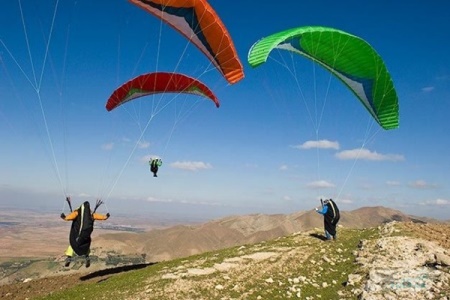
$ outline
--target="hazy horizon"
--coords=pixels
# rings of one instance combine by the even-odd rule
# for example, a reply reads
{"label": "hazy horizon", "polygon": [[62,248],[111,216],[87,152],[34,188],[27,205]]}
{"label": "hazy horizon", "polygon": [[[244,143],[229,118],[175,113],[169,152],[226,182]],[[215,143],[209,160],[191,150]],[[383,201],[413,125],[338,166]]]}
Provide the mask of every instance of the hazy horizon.
{"label": "hazy horizon", "polygon": [[[105,204],[100,207],[98,211],[102,213],[110,212],[112,216],[130,217],[137,216],[153,220],[166,219],[190,222],[201,222],[236,215],[263,214],[290,214],[300,211],[311,210],[321,205],[319,201],[311,201],[312,206],[306,209],[301,209],[302,205],[296,208],[293,202],[288,206],[271,207],[255,206],[241,206],[211,205],[207,203],[195,203],[170,201],[166,202],[158,202],[148,201],[144,199],[118,199],[110,198]],[[0,208],[2,211],[6,209],[21,209],[36,210],[48,213],[54,213],[57,218],[61,212],[68,212],[69,208],[66,202],[56,195],[44,194],[37,194],[30,191],[17,191],[10,189],[7,194],[4,190],[0,190]],[[413,216],[432,218],[443,221],[449,220],[447,211],[441,210],[439,215],[433,210],[427,210],[425,205],[419,214],[412,211],[408,211],[407,207],[399,207],[384,205],[380,205],[376,203],[365,203],[365,205],[356,205],[356,203],[341,203],[337,201],[339,208],[343,211],[349,211],[364,207],[371,207],[382,206],[387,208],[394,209]],[[84,196],[72,196],[72,204],[74,208],[86,200],[95,203],[95,198],[84,195]],[[28,201],[31,197],[35,201]]]}

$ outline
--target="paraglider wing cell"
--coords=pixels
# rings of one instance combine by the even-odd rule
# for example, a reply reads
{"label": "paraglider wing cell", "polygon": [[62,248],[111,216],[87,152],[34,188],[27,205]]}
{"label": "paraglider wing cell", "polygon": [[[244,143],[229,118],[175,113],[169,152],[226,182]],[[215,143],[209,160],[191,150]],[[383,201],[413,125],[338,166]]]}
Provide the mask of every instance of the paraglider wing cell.
{"label": "paraglider wing cell", "polygon": [[140,7],[168,24],[184,36],[203,52],[214,65],[220,71],[230,84],[236,83],[244,77],[243,68],[236,51],[232,40],[226,28],[212,7],[204,0],[128,0],[132,3]]}
{"label": "paraglider wing cell", "polygon": [[109,98],[106,104],[106,109],[110,111],[123,104],[134,99],[148,95],[159,93],[187,93],[194,94],[206,97],[210,99],[215,103],[216,107],[220,106],[218,99],[206,85],[195,79],[179,73],[156,72],[141,75],[125,83],[115,90]]}
{"label": "paraglider wing cell", "polygon": [[276,33],[262,39],[255,43],[251,48],[248,55],[248,61],[253,68],[265,63],[271,51],[276,48],[295,52],[314,61],[324,67],[342,81],[362,103],[376,121],[385,129],[393,129],[399,126],[399,108],[397,95],[390,75],[382,59],[372,47],[365,41],[358,37],[337,29],[315,26],[308,26],[291,29]]}

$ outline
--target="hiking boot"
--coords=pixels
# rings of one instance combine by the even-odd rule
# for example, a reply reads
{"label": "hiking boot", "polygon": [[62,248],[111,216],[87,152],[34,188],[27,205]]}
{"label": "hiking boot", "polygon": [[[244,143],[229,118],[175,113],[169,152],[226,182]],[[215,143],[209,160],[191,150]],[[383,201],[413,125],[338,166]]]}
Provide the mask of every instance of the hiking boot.
{"label": "hiking boot", "polygon": [[90,259],[88,255],[85,260],[85,264],[86,268],[90,267]]}
{"label": "hiking boot", "polygon": [[69,266],[71,262],[71,257],[69,256],[67,256],[65,260],[65,264],[64,265],[65,267],[69,267]]}

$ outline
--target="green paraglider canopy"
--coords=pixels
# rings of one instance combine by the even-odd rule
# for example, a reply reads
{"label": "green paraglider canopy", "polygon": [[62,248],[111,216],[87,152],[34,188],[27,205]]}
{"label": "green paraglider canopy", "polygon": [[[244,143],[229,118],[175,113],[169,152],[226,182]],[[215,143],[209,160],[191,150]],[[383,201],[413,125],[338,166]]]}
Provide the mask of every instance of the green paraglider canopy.
{"label": "green paraglider canopy", "polygon": [[327,69],[338,78],[352,91],[382,128],[387,129],[394,129],[399,127],[399,111],[398,98],[390,75],[380,55],[365,41],[358,37],[337,29],[317,26],[310,26],[291,29],[276,33],[261,39],[252,46],[248,55],[248,61],[252,67],[256,67],[266,62],[271,51],[276,48],[295,52],[316,62]]}

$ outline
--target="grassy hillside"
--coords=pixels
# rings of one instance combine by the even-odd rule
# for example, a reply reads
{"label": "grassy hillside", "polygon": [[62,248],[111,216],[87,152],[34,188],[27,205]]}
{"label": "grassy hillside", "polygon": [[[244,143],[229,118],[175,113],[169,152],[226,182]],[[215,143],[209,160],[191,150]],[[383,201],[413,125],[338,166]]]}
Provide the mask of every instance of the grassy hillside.
{"label": "grassy hillside", "polygon": [[[446,234],[450,229],[449,225],[418,224],[410,223],[392,223],[365,229],[339,229],[338,241],[325,241],[321,239],[322,230],[298,233],[265,242],[240,246],[169,261],[116,267],[88,273],[51,277],[0,287],[0,298],[5,299],[255,299],[442,299],[450,300],[450,246]],[[380,264],[380,259],[386,260]]]}
{"label": "grassy hillside", "polygon": [[97,279],[94,274],[89,282],[82,282],[70,288],[55,291],[40,299],[194,299],[278,299],[295,298],[308,299],[320,295],[322,299],[337,299],[347,296],[351,299],[352,287],[345,287],[348,275],[357,271],[358,266],[354,262],[354,252],[362,239],[372,239],[378,237],[378,229],[355,230],[342,229],[337,242],[322,241],[317,234],[303,233],[277,239],[272,241],[222,250],[171,261],[154,264],[145,268],[117,274],[99,273]]}

